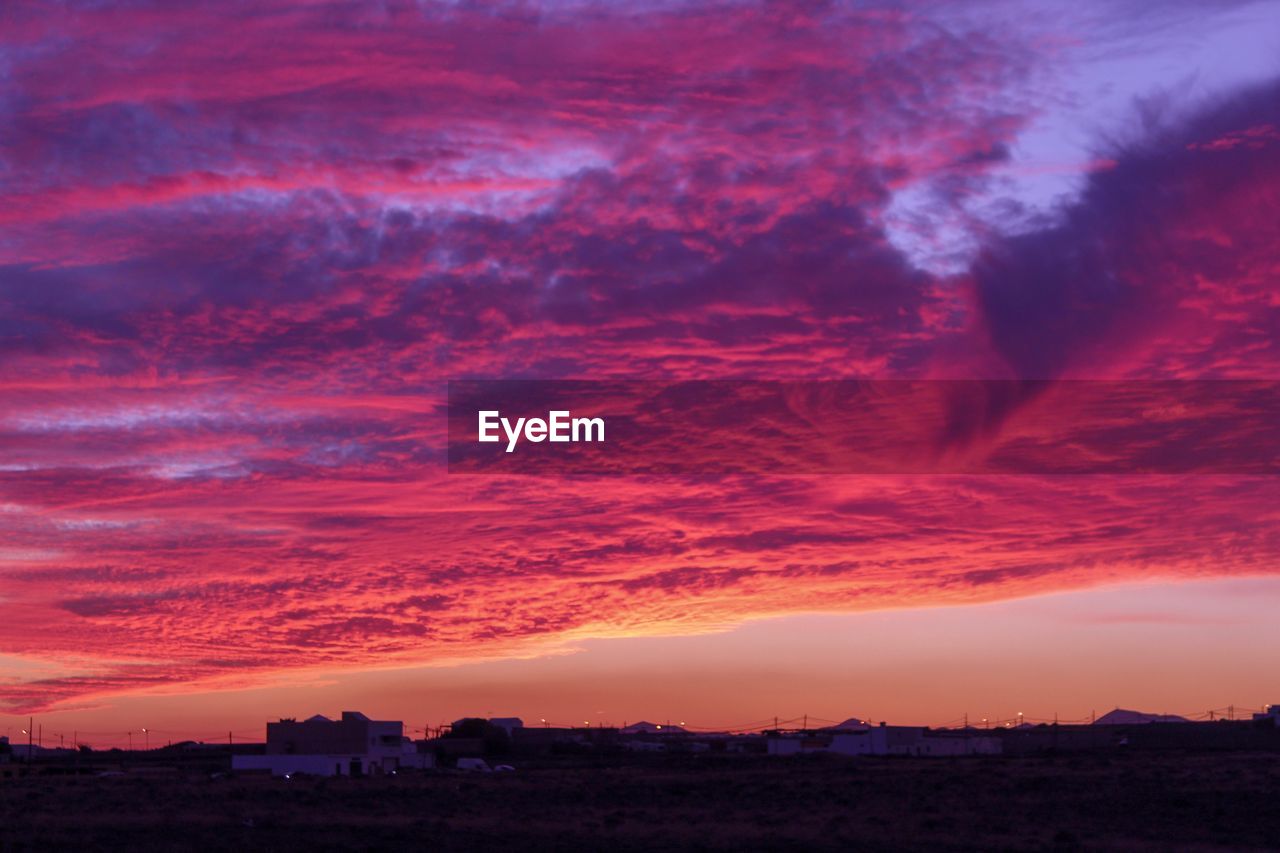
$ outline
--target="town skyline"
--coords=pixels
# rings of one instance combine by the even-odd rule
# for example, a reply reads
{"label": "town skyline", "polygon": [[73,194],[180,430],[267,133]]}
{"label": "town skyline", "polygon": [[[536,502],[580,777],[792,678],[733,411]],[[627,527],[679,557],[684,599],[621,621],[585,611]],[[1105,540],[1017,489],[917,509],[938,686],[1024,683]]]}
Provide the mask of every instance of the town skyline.
{"label": "town skyline", "polygon": [[[1008,1],[650,3],[231,0],[211,8],[151,0],[68,2],[60,15],[35,0],[9,0],[0,37],[0,672],[0,716],[53,718],[59,730],[240,729],[311,708],[360,707],[394,718],[488,710],[561,720],[674,716],[716,724],[804,713],[938,723],[962,713],[1082,716],[1115,705],[1173,712],[1270,699],[1280,648],[1269,641],[1280,592],[1280,485],[1272,446],[1280,403],[1280,306],[1275,296],[1280,170],[1280,1],[1032,3],[1041,13],[1010,15]],[[598,398],[572,410],[610,425],[606,442],[484,442],[505,468],[451,466],[450,386],[497,383],[483,410],[539,419],[560,408],[520,394],[528,380],[590,384]],[[608,461],[636,412],[642,438],[620,467],[556,468],[562,452]],[[895,405],[887,388],[910,381],[928,392]],[[863,389],[834,405],[829,381]],[[477,439],[477,412],[462,412],[465,437]]]}
{"label": "town skyline", "polygon": [[[407,740],[430,740],[439,738],[468,720],[496,721],[522,728],[576,731],[608,730],[640,735],[721,736],[763,735],[779,732],[819,732],[891,726],[944,731],[1006,731],[1045,727],[1124,726],[1159,723],[1249,722],[1274,717],[1274,704],[1266,703],[1256,708],[1228,705],[1191,713],[1149,712],[1119,706],[1078,719],[1061,717],[1037,718],[1021,713],[1008,717],[979,717],[966,714],[943,723],[933,724],[894,722],[860,718],[828,719],[806,714],[788,718],[779,716],[736,726],[699,725],[688,721],[668,718],[614,721],[600,720],[564,721],[469,714],[433,725],[415,727],[397,719]],[[27,748],[46,756],[83,749],[102,751],[153,751],[189,743],[213,747],[262,744],[263,740],[244,731],[202,732],[141,727],[123,732],[44,731],[44,724],[31,717],[26,728],[6,727],[3,741],[23,757]],[[263,733],[273,724],[332,719],[321,712],[307,715],[285,716],[263,722]],[[342,715],[357,714],[368,719],[383,718],[358,711],[342,711]]]}

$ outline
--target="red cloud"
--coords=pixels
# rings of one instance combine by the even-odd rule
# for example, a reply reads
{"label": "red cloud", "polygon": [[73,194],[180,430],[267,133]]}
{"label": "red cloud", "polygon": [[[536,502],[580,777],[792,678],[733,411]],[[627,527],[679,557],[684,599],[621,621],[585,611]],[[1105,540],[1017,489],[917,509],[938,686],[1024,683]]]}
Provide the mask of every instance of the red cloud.
{"label": "red cloud", "polygon": [[882,218],[895,190],[934,185],[951,204],[977,193],[1029,117],[1014,107],[1033,54],[998,33],[954,33],[912,15],[805,4],[564,13],[405,4],[222,4],[216,14],[173,3],[94,6],[51,18],[39,3],[6,7],[6,93],[0,97],[0,209],[8,210],[0,254],[0,653],[58,658],[80,674],[0,687],[8,707],[30,709],[104,693],[230,682],[290,668],[501,656],[585,636],[708,630],[766,614],[984,600],[1138,577],[1273,572],[1278,551],[1271,478],[630,478],[605,483],[451,478],[444,473],[444,381],[451,377],[779,378],[1074,375],[1275,377],[1276,146],[1191,144],[1250,137],[1275,90],[1252,92],[1139,151],[1117,153],[1057,225],[1014,239],[995,237],[971,273],[948,279],[919,270],[887,239]]}

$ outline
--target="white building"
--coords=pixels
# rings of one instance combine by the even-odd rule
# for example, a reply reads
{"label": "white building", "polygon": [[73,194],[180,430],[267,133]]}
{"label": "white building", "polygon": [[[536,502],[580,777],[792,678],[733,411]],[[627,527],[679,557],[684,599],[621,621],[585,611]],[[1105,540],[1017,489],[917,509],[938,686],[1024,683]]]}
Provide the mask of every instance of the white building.
{"label": "white building", "polygon": [[1253,714],[1253,721],[1269,721],[1274,725],[1280,728],[1280,704],[1268,704],[1262,713]]}
{"label": "white building", "polygon": [[346,711],[335,721],[319,714],[301,722],[289,718],[267,724],[266,755],[234,755],[231,768],[237,771],[267,771],[276,776],[287,776],[297,773],[328,776],[341,775],[373,775],[393,772],[403,767],[423,768],[434,766],[434,756],[429,753],[419,753],[415,744],[403,736],[403,723],[399,721],[375,721],[358,712]]}

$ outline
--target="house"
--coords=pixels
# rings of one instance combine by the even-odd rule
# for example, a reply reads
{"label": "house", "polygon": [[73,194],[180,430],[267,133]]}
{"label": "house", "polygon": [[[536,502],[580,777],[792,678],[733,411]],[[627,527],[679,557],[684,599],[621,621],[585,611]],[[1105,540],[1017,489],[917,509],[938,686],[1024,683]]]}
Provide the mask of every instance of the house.
{"label": "house", "polygon": [[1000,727],[988,731],[1000,740],[1005,755],[1025,755],[1052,752],[1072,752],[1113,749],[1120,745],[1130,728],[1114,725],[1073,724],[1057,725],[1039,724],[1034,726]]}
{"label": "house", "polygon": [[6,779],[15,778],[23,773],[26,768],[13,762],[13,755],[8,736],[0,736],[0,779]]}
{"label": "house", "polygon": [[1001,754],[1003,745],[998,738],[963,730],[932,730],[925,727],[905,726],[889,726],[883,723],[878,726],[860,729],[827,729],[814,732],[776,732],[767,737],[768,754],[773,755],[791,755],[821,753],[830,753],[844,755],[904,755],[933,757]]}
{"label": "house", "polygon": [[413,743],[404,737],[402,721],[373,721],[360,712],[344,711],[337,721],[318,714],[303,721],[287,719],[268,724],[265,755],[234,755],[231,768],[237,771],[266,771],[276,776],[288,776],[298,773],[328,776],[342,775],[355,776],[389,773],[404,767],[422,768],[433,765],[433,756],[419,751]]}
{"label": "house", "polygon": [[53,747],[48,748],[33,744],[20,742],[15,744],[10,744],[9,749],[15,761],[20,760],[24,762],[45,760],[54,758],[65,757],[74,753],[72,749]]}
{"label": "house", "polygon": [[1251,716],[1255,723],[1264,723],[1269,722],[1276,727],[1280,727],[1280,704],[1270,704],[1264,707],[1263,713],[1256,713]]}
{"label": "house", "polygon": [[664,753],[668,751],[668,743],[660,740],[643,740],[635,739],[623,741],[622,748],[632,752],[659,753]]}
{"label": "house", "polygon": [[24,768],[14,762],[14,757],[8,736],[0,736],[0,779],[16,778],[21,773]]}
{"label": "house", "polygon": [[1003,741],[995,736],[962,730],[937,730],[925,729],[914,743],[905,746],[903,750],[895,754],[905,754],[936,757],[986,755],[997,755],[1003,753]]}
{"label": "house", "polygon": [[526,756],[551,754],[557,751],[566,751],[575,752],[591,748],[595,744],[604,742],[609,733],[617,730],[593,729],[575,729],[567,727],[526,727],[513,730],[511,741],[513,751],[517,754]]}
{"label": "house", "polygon": [[792,731],[771,731],[766,733],[767,755],[786,756],[830,752],[834,735],[828,732]]}
{"label": "house", "polygon": [[514,730],[524,728],[523,719],[514,717],[496,717],[494,718],[489,718],[488,722],[492,725],[499,727],[506,731],[509,737],[513,734]]}
{"label": "house", "polygon": [[997,737],[970,729],[932,729],[925,727],[903,726],[889,726],[883,724],[867,731],[866,735],[871,741],[871,754],[884,755],[903,755],[936,757],[1001,754],[1003,750],[1003,742]]}

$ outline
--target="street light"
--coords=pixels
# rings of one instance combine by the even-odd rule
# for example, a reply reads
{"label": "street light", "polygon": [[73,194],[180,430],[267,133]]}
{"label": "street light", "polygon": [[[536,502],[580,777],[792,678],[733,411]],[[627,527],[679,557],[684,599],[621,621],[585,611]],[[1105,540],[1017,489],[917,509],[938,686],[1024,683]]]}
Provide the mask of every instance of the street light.
{"label": "street light", "polygon": [[145,727],[141,729],[141,730],[144,735],[144,742],[146,751],[149,751],[149,730]]}

